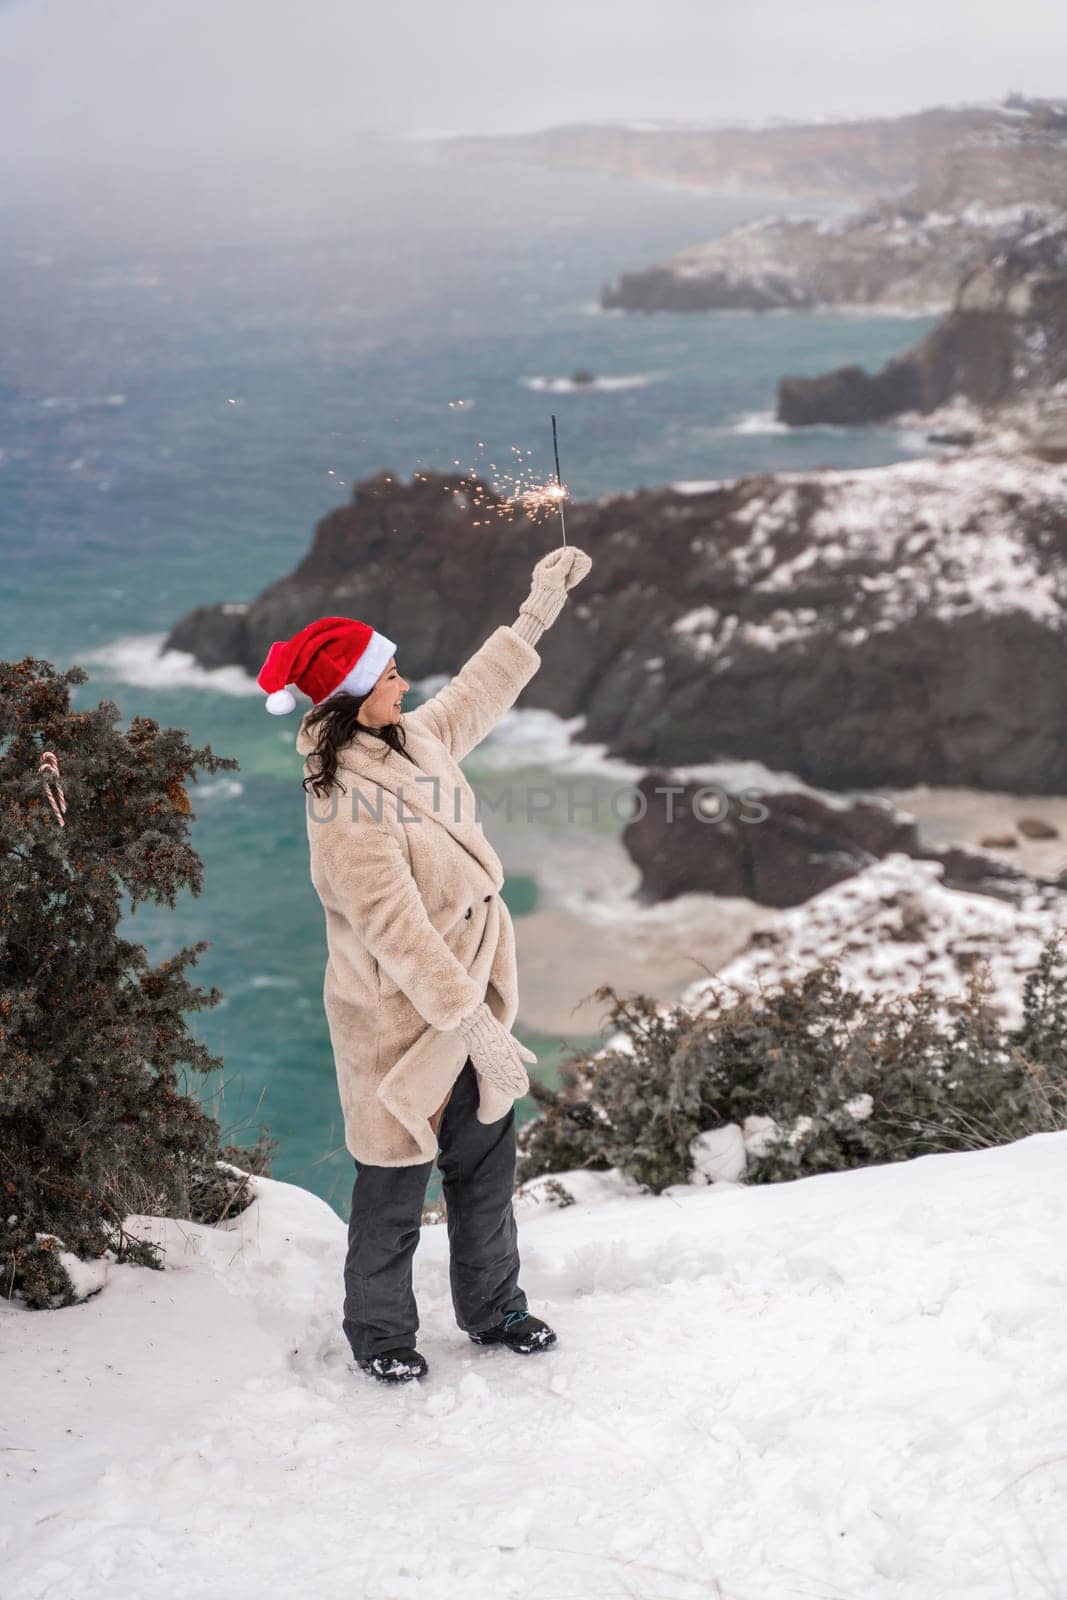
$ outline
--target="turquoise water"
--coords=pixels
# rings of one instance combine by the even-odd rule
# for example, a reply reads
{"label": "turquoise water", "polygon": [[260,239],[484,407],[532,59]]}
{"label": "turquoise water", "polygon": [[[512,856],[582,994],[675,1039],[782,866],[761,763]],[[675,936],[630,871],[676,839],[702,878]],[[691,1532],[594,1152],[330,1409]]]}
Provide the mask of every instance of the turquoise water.
{"label": "turquoise water", "polygon": [[[218,209],[183,230],[181,217],[10,202],[0,252],[0,635],[7,658],[30,653],[90,668],[78,701],[115,698],[124,722],[137,713],[187,728],[192,742],[240,759],[240,772],[205,782],[194,795],[194,840],[206,864],[206,891],[173,911],[141,907],[130,928],[159,958],[180,944],[209,938],[197,975],[225,991],[225,1004],[192,1020],[197,1032],[227,1060],[215,1094],[224,1124],[242,1138],[264,1123],[281,1142],[275,1173],[325,1194],[344,1211],[350,1180],[321,1000],[324,947],[321,910],[307,877],[303,801],[292,727],[265,716],[260,697],[229,694],[151,669],[152,638],[195,603],[249,598],[300,560],[315,524],[362,474],[502,462],[515,445],[550,472],[550,411],[558,415],[565,477],[577,499],[671,481],[778,469],[879,464],[912,455],[917,444],[895,428],[777,430],[770,421],[777,378],[855,361],[873,367],[923,335],[931,319],[817,314],[603,315],[594,306],[601,281],[768,210],[811,210],[784,200],[706,197],[615,180],[515,169],[451,170],[410,150],[353,174],[345,203],[291,220]],[[579,367],[639,383],[597,392],[547,393],[528,380],[567,376]],[[550,1078],[565,1040],[520,1029]],[[516,876],[504,891],[516,917],[535,905],[536,882]]]}

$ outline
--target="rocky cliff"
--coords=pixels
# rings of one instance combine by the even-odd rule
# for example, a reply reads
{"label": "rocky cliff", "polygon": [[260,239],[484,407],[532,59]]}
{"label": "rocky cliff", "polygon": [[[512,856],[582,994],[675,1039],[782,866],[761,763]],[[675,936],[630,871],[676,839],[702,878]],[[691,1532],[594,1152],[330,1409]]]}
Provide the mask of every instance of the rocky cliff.
{"label": "rocky cliff", "polygon": [[1024,205],[993,209],[974,205],[963,218],[955,213],[926,213],[895,201],[884,201],[862,211],[830,219],[760,218],[648,268],[624,273],[600,290],[600,304],[606,309],[653,311],[763,310],[834,305],[876,307],[930,312],[950,306],[960,275],[982,258],[1008,225],[1022,226],[1059,213]]}
{"label": "rocky cliff", "polygon": [[[1039,793],[1067,793],[1067,472],[1035,458],[972,453],[876,469],[764,475],[617,496],[569,508],[569,535],[594,558],[593,570],[542,644],[543,665],[517,703],[584,718],[580,736],[645,766],[749,757],[827,788],[954,784]],[[320,521],[305,561],[256,599],[205,606],[180,621],[166,642],[210,667],[234,662],[255,673],[271,644],[323,613],[368,618],[398,642],[398,658],[408,679],[455,670],[493,626],[514,616],[536,558],[557,541],[556,529],[493,514],[494,496],[473,480],[424,475],[408,485],[385,473],[356,485],[351,502]]]}
{"label": "rocky cliff", "polygon": [[905,116],[810,123],[784,121],[763,127],[727,126],[587,124],[558,127],[527,134],[452,137],[434,142],[444,159],[465,162],[494,160],[531,162],[558,169],[598,171],[635,180],[662,181],[730,194],[768,193],[855,199],[893,193],[917,181],[968,134],[979,133],[1000,118],[997,107],[933,108]]}
{"label": "rocky cliff", "polygon": [[624,274],[601,290],[601,303],[607,308],[648,311],[855,305],[931,310],[951,307],[961,276],[980,263],[1001,240],[1062,220],[1067,209],[1067,116],[1055,102],[1032,102],[987,113],[981,121],[957,130],[958,140],[930,143],[912,178],[896,192],[834,219],[763,218],[684,251],[665,262]]}
{"label": "rocky cliff", "polygon": [[960,398],[988,411],[1032,397],[1067,393],[1067,210],[1051,222],[1030,220],[1019,232],[1008,235],[961,277],[950,314],[920,341],[872,374],[852,365],[815,378],[784,376],[778,386],[777,417],[790,424],[870,422],[909,411],[927,413]]}

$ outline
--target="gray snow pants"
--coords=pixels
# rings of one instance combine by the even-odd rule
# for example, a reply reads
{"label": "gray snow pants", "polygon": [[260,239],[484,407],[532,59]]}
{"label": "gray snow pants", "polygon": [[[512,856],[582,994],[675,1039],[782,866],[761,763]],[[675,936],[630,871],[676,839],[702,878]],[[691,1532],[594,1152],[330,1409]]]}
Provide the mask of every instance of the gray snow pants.
{"label": "gray snow pants", "polygon": [[[516,1222],[512,1206],[516,1155],[514,1106],[498,1121],[487,1125],[477,1121],[478,1082],[470,1056],[456,1080],[440,1121],[437,1158],[447,1210],[451,1296],[457,1324],[466,1332],[478,1332],[496,1324],[511,1310],[527,1311],[527,1298],[518,1284],[519,1260]],[[419,1322],[412,1284],[412,1261],[420,1236],[421,1214],[433,1161],[399,1168],[356,1162],[344,1279],[344,1331],[356,1359],[365,1359],[397,1347],[414,1347]]]}

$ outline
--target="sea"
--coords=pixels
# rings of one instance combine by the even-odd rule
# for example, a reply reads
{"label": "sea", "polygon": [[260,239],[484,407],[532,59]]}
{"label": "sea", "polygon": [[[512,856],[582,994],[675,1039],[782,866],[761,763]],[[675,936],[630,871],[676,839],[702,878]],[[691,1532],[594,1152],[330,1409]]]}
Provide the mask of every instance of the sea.
{"label": "sea", "polygon": [[[886,464],[926,452],[924,436],[896,426],[788,429],[773,420],[777,379],[856,362],[871,369],[924,336],[935,316],[856,312],[603,313],[597,303],[603,282],[766,214],[833,216],[841,206],[788,195],[710,195],[682,187],[494,161],[457,165],[432,144],[381,140],[310,184],[194,181],[13,185],[0,201],[0,643],[8,660],[30,655],[89,671],[75,704],[114,700],[121,727],[137,714],[186,729],[192,743],[238,759],[240,768],[194,786],[192,838],[205,864],[205,889],[172,908],[139,905],[123,927],[159,960],[186,943],[209,941],[193,976],[225,997],[188,1024],[225,1062],[220,1073],[190,1086],[216,1110],[228,1140],[250,1144],[263,1127],[278,1141],[273,1175],[313,1189],[346,1215],[354,1167],[346,1152],[322,997],[325,945],[322,911],[310,883],[295,720],[267,717],[261,694],[241,671],[206,674],[185,657],[159,655],[169,625],[196,604],[247,601],[301,560],[318,519],[344,502],[361,476],[517,462],[534,478],[551,474],[551,414],[557,415],[564,478],[574,499],[753,472]],[[563,1049],[591,1038],[538,1034],[522,1024],[515,1031],[539,1056],[538,1072],[551,1082]],[[538,904],[536,874],[510,874],[505,894],[517,918]],[[527,770],[538,755],[528,739],[520,756]],[[560,741],[544,740],[546,769]],[[573,383],[582,368],[598,381]]]}

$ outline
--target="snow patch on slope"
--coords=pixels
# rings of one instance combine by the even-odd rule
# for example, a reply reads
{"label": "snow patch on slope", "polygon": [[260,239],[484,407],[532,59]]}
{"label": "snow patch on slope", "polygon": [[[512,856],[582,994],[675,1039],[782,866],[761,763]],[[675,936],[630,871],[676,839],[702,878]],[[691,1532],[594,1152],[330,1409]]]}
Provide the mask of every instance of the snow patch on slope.
{"label": "snow patch on slope", "polygon": [[838,962],[844,983],[867,994],[889,996],[913,991],[922,979],[938,996],[963,996],[968,974],[977,962],[987,963],[994,986],[988,1003],[1009,1027],[1020,1022],[1023,978],[1034,967],[1044,941],[1056,932],[1067,933],[1067,897],[1050,891],[1048,902],[1039,891],[1017,903],[987,895],[946,888],[941,881],[944,864],[893,853],[796,907],[779,913],[773,923],[758,930],[757,942],[719,970],[712,979],[700,979],[685,991],[679,1003],[694,1009],[712,993],[751,992],[800,975],[832,955]]}
{"label": "snow patch on slope", "polygon": [[[756,625],[727,612],[712,631],[710,606],[685,614],[672,624],[696,658],[711,660],[712,670],[729,665],[729,648],[739,642],[770,651],[823,631],[855,647],[872,634],[895,629],[921,615],[949,621],[967,614],[1021,613],[1057,633],[1067,628],[1067,571],[1040,524],[1050,513],[1067,514],[1067,475],[1060,466],[992,453],[905,461],[879,469],[819,471],[821,502],[808,519],[802,548],[798,550],[794,533],[801,510],[799,496],[812,481],[812,474],[780,472],[765,492],[755,493],[732,518],[750,531],[728,556],[737,590],[782,596],[782,605]],[[822,587],[834,595],[834,610],[789,604],[797,590],[817,591]]]}

